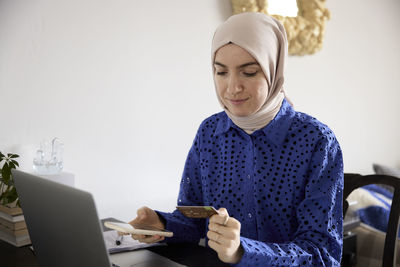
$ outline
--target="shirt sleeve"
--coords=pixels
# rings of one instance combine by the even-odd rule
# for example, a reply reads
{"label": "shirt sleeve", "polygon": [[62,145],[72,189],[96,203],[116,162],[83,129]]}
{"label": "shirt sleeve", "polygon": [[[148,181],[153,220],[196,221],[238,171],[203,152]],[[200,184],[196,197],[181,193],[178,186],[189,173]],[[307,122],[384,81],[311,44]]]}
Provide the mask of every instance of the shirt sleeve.
{"label": "shirt sleeve", "polygon": [[[201,178],[199,160],[199,135],[198,133],[189,152],[186,160],[184,170],[181,181],[177,204],[181,206],[200,206],[204,205],[203,203]],[[205,237],[206,219],[193,219],[185,217],[176,209],[174,212],[170,213],[156,211],[165,223],[165,228],[174,233],[173,237],[165,239],[165,242],[187,242],[198,243],[200,239]]]}
{"label": "shirt sleeve", "polygon": [[283,243],[268,243],[241,237],[241,244],[244,250],[244,254],[237,266],[340,266],[341,255],[343,238],[342,233],[343,217],[342,206],[343,182],[343,162],[341,150],[336,140],[331,141],[332,137],[328,137],[317,145],[314,151],[307,174],[306,185],[304,194],[304,198],[297,207],[296,212],[298,227],[291,242]]}

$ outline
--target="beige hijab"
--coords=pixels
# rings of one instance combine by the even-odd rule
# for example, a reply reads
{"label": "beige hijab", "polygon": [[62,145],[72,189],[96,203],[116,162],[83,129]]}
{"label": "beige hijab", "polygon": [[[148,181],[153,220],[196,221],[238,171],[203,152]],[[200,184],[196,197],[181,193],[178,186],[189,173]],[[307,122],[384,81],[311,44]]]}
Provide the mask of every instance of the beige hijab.
{"label": "beige hijab", "polygon": [[218,100],[228,116],[235,124],[249,134],[267,125],[275,116],[279,111],[285,96],[283,91],[285,61],[288,53],[286,32],[282,24],[275,19],[264,14],[251,12],[252,13],[243,13],[232,16],[216,29],[212,43],[212,64],[214,63],[215,55],[218,49],[227,44],[232,43],[239,46],[244,49],[254,57],[260,65],[266,77],[269,87],[266,100],[262,107],[254,114],[244,117],[235,116],[224,106],[220,98],[217,93]]}

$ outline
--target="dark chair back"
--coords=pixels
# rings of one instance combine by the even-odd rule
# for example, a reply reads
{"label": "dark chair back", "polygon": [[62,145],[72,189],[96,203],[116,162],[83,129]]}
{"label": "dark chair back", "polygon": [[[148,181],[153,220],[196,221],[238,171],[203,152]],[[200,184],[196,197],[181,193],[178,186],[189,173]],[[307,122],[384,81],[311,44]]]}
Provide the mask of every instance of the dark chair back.
{"label": "dark chair back", "polygon": [[345,173],[344,175],[343,210],[343,217],[346,213],[349,205],[348,206],[347,198],[353,190],[366,185],[375,184],[382,184],[392,186],[394,189],[394,193],[391,207],[390,212],[388,225],[385,240],[383,257],[382,266],[387,267],[395,266],[396,254],[396,242],[398,233],[400,212],[400,178],[384,175],[365,175]]}

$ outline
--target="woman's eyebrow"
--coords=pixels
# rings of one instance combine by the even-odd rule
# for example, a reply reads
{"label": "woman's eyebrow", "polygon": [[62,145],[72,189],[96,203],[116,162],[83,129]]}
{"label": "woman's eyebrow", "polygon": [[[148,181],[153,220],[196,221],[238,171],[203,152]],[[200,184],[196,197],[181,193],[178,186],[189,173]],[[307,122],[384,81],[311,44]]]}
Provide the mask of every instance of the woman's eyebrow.
{"label": "woman's eyebrow", "polygon": [[[260,65],[256,62],[249,62],[247,63],[242,64],[236,68],[238,68],[238,69],[246,67],[252,65]],[[226,68],[227,66],[219,62],[215,61],[214,60],[214,65],[216,65]]]}
{"label": "woman's eyebrow", "polygon": [[214,65],[216,65],[226,68],[227,66],[223,64],[216,61],[214,61]]}
{"label": "woman's eyebrow", "polygon": [[236,68],[242,68],[252,65],[260,65],[256,62],[250,62],[243,64]]}

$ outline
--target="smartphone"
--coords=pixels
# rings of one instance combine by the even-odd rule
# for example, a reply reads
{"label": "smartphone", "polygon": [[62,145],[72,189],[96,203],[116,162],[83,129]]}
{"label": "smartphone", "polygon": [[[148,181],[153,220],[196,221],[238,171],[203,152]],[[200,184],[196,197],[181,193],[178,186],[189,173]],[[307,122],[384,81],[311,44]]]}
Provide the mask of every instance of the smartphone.
{"label": "smartphone", "polygon": [[116,230],[123,233],[133,234],[146,235],[158,235],[166,237],[172,237],[174,233],[166,230],[149,227],[141,226],[136,226],[134,227],[130,224],[126,223],[122,223],[107,221],[103,223],[108,228]]}
{"label": "smartphone", "polygon": [[176,208],[184,215],[187,217],[192,218],[208,218],[215,214],[218,214],[218,212],[214,207],[210,206],[177,206]]}

